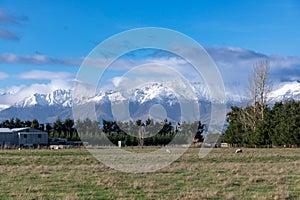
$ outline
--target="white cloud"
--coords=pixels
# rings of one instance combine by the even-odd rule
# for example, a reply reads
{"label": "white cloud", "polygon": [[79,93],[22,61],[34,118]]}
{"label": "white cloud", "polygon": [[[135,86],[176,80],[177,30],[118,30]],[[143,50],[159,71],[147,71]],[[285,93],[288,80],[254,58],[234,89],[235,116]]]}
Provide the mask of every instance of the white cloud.
{"label": "white cloud", "polygon": [[10,76],[6,73],[2,72],[0,72],[0,79],[5,79],[9,77]]}
{"label": "white cloud", "polygon": [[103,85],[102,85],[97,89],[104,90],[108,88],[113,90],[128,91],[135,88],[140,88],[149,84],[158,83],[165,83],[163,84],[172,83],[178,83],[184,80],[189,83],[189,79],[187,79],[179,72],[175,69],[169,66],[167,66],[165,61],[164,65],[160,64],[154,63],[145,64],[137,66],[130,70],[129,70],[121,76],[116,76],[112,78],[105,81]]}
{"label": "white cloud", "polygon": [[[245,49],[232,47],[222,47],[224,48],[215,47],[206,49],[218,68],[225,84],[226,90],[238,95],[245,95],[247,90],[248,78],[253,68],[254,64],[263,60],[269,60],[271,65],[270,74],[271,81],[273,82],[274,86],[283,81],[289,81],[300,80],[300,57],[296,57],[276,55],[269,55]],[[190,81],[198,81],[202,83],[203,79],[193,67],[183,59],[176,57],[170,57],[163,53],[159,52],[152,57],[142,60],[118,60],[112,64],[109,69],[113,71],[118,70],[123,70],[130,74],[133,84],[138,84],[155,79],[160,80],[164,78],[169,79],[169,72],[165,66],[169,66]],[[112,80],[114,86],[120,85],[120,77]],[[209,77],[210,81],[214,79],[214,77]],[[160,65],[160,67],[155,67],[154,65]],[[144,66],[145,66],[139,68],[136,66]],[[152,67],[149,63],[153,63]],[[133,76],[137,76],[134,80]]]}
{"label": "white cloud", "polygon": [[19,55],[11,53],[4,53],[0,54],[0,63],[20,64],[42,65],[55,65],[74,66],[78,66],[82,63],[83,59],[82,57],[76,58],[53,58],[42,54],[36,53],[32,55]]}
{"label": "white cloud", "polygon": [[145,60],[148,62],[158,63],[162,65],[175,66],[181,66],[182,64],[184,67],[187,63],[187,61],[178,57],[163,57],[159,58],[155,58]]}
{"label": "white cloud", "polygon": [[237,48],[225,47],[227,48],[211,48],[207,49],[213,59],[217,65],[223,77],[224,81],[228,83],[233,82],[243,85],[247,84],[248,77],[251,72],[254,64],[260,61],[265,60],[270,60],[270,77],[273,82],[291,81],[295,80],[295,77],[300,77],[300,57],[291,56],[271,55],[267,55],[254,51]]}
{"label": "white cloud", "polygon": [[35,83],[28,86],[26,85],[19,85],[13,86],[3,89],[1,89],[1,94],[5,93],[7,94],[1,96],[0,101],[0,105],[7,106],[5,107],[10,106],[36,93],[44,94],[48,94],[56,90],[61,89],[72,89],[73,87],[73,81],[69,80],[61,80],[56,79],[58,80],[53,80],[46,84],[39,84]]}
{"label": "white cloud", "polygon": [[111,78],[113,79],[111,80],[114,86],[116,87],[120,86],[119,85],[122,81],[123,77],[113,77],[115,78]]}
{"label": "white cloud", "polygon": [[[33,83],[29,85],[21,84],[23,85],[15,85],[5,88],[0,89],[0,93],[3,94],[0,99],[0,105],[5,106],[10,106],[36,93],[44,94],[48,94],[56,90],[61,89],[72,89],[74,85],[74,75],[70,73],[66,72],[55,72],[39,70],[34,70],[32,71],[28,71],[14,76],[19,79],[38,80],[45,80],[49,83]],[[6,74],[1,75],[0,72],[0,78],[6,76]]]}
{"label": "white cloud", "polygon": [[56,72],[41,70],[33,70],[31,71],[25,72],[15,76],[18,78],[23,79],[42,80],[55,80],[59,79],[64,80],[62,79],[70,78],[74,76],[72,73],[66,72]]}

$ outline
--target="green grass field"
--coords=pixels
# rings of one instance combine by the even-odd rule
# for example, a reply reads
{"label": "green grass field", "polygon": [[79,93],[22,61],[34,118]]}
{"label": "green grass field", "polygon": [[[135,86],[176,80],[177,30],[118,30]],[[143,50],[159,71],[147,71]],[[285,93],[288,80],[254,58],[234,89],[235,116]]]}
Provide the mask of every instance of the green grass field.
{"label": "green grass field", "polygon": [[[198,157],[199,148],[190,148],[182,157],[171,165],[154,173],[136,174],[122,173],[109,168],[99,162],[84,149],[60,150],[0,150],[0,199],[300,199],[300,149],[246,149],[240,154],[235,154],[235,149],[213,149],[203,160]],[[142,150],[152,150],[151,147]],[[132,150],[139,151],[136,147]]]}

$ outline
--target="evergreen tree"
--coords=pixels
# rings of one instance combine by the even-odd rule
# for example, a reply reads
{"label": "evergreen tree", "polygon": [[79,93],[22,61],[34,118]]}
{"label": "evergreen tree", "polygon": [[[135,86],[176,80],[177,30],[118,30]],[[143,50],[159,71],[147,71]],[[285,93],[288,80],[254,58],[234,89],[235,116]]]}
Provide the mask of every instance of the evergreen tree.
{"label": "evergreen tree", "polygon": [[57,133],[58,137],[62,137],[61,136],[63,129],[63,123],[62,122],[59,118],[54,122],[53,127],[53,131]]}
{"label": "evergreen tree", "polygon": [[243,124],[240,119],[241,119],[240,116],[242,111],[243,110],[239,108],[235,106],[236,107],[231,107],[231,113],[230,111],[227,115],[227,121],[229,124],[229,125],[226,130],[224,137],[224,141],[231,144],[232,145],[236,144],[238,145],[242,145],[243,143],[243,137],[245,134],[245,130]]}
{"label": "evergreen tree", "polygon": [[39,129],[40,125],[37,119],[34,119],[31,124],[31,127],[37,129]]}

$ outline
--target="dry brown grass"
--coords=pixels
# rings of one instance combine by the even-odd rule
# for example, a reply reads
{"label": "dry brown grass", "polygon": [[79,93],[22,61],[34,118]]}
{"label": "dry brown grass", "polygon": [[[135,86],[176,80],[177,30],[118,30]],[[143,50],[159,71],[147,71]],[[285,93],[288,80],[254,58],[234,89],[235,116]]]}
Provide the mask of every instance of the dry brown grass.
{"label": "dry brown grass", "polygon": [[[215,149],[203,159],[198,158],[198,148],[190,148],[181,158],[169,166],[154,173],[136,174],[121,173],[101,164],[86,151],[78,150],[63,150],[51,152],[47,150],[33,151],[29,150],[21,151],[8,150],[0,152],[0,199],[84,199],[88,198],[95,199],[210,199],[300,199],[300,149],[243,149],[243,153],[235,155],[235,149]],[[142,151],[146,151],[145,147]]]}

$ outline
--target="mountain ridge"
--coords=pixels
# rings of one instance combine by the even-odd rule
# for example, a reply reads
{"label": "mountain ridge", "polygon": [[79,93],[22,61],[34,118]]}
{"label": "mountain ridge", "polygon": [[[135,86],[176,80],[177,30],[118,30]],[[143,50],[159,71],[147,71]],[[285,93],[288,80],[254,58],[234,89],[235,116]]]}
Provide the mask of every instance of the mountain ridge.
{"label": "mountain ridge", "polygon": [[[96,107],[96,112],[100,113],[98,117],[101,118],[113,119],[111,108],[112,104],[118,102],[122,102],[128,99],[130,103],[130,108],[129,108],[136,117],[147,116],[147,111],[153,104],[160,104],[167,109],[168,116],[175,119],[179,118],[171,115],[180,115],[180,102],[172,90],[161,84],[155,84],[149,85],[134,89],[131,93],[131,95],[126,97],[119,91],[107,90],[109,91],[103,91],[92,97],[85,99],[80,102],[81,104],[90,103],[95,103]],[[72,107],[73,103],[72,90],[59,89],[47,94],[36,93],[29,96],[8,107],[5,104],[0,112],[0,119],[7,119],[13,117],[17,117],[23,120],[36,118],[43,122],[50,122],[54,121],[58,118],[62,118],[72,117]],[[287,82],[280,84],[278,88],[270,93],[269,101],[273,104],[277,101],[285,101],[293,99],[300,100],[300,81],[295,81],[293,82]],[[195,93],[202,115],[207,115],[210,111],[211,104],[208,91],[204,84],[198,83],[193,83],[193,87],[195,88]],[[226,92],[226,103],[228,110],[231,105],[241,105],[248,101],[247,97],[240,95]]]}

